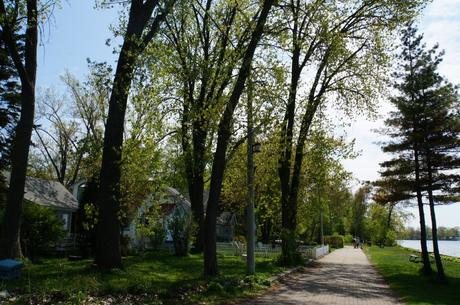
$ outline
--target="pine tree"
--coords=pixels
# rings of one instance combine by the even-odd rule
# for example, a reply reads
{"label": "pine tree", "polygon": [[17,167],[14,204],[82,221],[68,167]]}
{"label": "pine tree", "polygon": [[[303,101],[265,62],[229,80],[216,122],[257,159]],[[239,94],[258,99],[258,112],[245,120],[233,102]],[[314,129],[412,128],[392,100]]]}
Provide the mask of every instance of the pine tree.
{"label": "pine tree", "polygon": [[435,54],[436,46],[423,59],[425,66],[421,77],[424,81],[424,86],[421,91],[420,100],[422,104],[423,117],[420,122],[421,126],[422,150],[424,171],[426,184],[426,191],[429,203],[432,225],[433,249],[439,281],[445,281],[444,270],[439,252],[435,211],[435,204],[443,204],[458,201],[459,195],[459,175],[452,171],[460,166],[460,157],[455,153],[460,146],[460,126],[459,99],[455,87],[437,73],[437,68],[442,59],[442,53]]}
{"label": "pine tree", "polygon": [[437,230],[434,204],[450,203],[456,201],[459,196],[459,176],[452,171],[460,165],[460,160],[454,153],[459,147],[460,130],[458,106],[459,102],[455,87],[444,79],[437,71],[443,54],[437,51],[438,45],[428,50],[422,42],[423,36],[417,34],[417,29],[410,23],[403,32],[401,60],[401,72],[394,74],[399,81],[395,87],[399,90],[399,95],[391,100],[397,111],[391,113],[391,117],[386,122],[388,134],[393,139],[383,147],[384,151],[396,154],[395,158],[381,164],[384,169],[381,176],[394,181],[399,180],[398,193],[411,191],[417,199],[420,217],[422,258],[424,265],[423,270],[426,275],[432,272],[426,247],[426,230],[423,207],[423,199],[427,198],[429,204],[432,224],[433,246],[439,281],[444,281],[445,277],[437,242]]}
{"label": "pine tree", "polygon": [[[9,162],[9,158],[15,127],[19,118],[20,107],[20,91],[21,89],[19,77],[5,43],[2,37],[3,35],[2,30],[0,30],[0,169],[3,169]],[[23,47],[23,43],[19,43],[20,52],[22,52]],[[21,42],[22,38],[17,40]]]}

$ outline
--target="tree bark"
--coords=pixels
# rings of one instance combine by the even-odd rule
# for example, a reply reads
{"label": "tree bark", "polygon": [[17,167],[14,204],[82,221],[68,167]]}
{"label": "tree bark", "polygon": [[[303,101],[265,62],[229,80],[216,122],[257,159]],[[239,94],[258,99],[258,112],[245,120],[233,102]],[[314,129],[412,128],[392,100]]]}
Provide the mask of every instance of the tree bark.
{"label": "tree bark", "polygon": [[427,239],[425,219],[423,205],[420,176],[419,150],[418,149],[417,142],[414,146],[414,152],[415,174],[416,191],[417,203],[419,212],[420,224],[420,240],[421,244],[422,258],[423,266],[422,271],[424,275],[428,275],[432,273],[427,247]]}
{"label": "tree bark", "polygon": [[[35,89],[37,62],[37,47],[38,27],[37,4],[37,0],[27,0],[27,24],[25,36],[25,43],[24,64],[22,61],[18,52],[16,42],[13,38],[13,30],[14,26],[8,25],[6,19],[2,21],[3,36],[7,45],[21,80],[21,106],[20,119],[16,128],[11,155],[11,173],[7,197],[7,201],[1,233],[0,240],[0,258],[16,258],[22,255],[19,242],[22,207],[27,169],[29,150],[33,126],[35,102]],[[6,13],[3,0],[0,3],[0,15],[6,18]]]}
{"label": "tree bark", "polygon": [[437,277],[440,282],[445,282],[446,278],[439,250],[438,242],[437,225],[434,202],[433,193],[433,174],[432,176],[433,171],[430,158],[429,152],[426,153],[427,163],[428,185],[428,194],[430,210],[432,226],[432,235],[433,249],[435,260],[437,272]]}
{"label": "tree bark", "polygon": [[226,163],[226,151],[229,143],[231,132],[231,125],[234,111],[245,86],[245,82],[249,74],[252,61],[257,45],[262,35],[268,14],[275,1],[276,0],[265,0],[250,41],[244,55],[243,60],[234,87],[227,103],[223,114],[219,123],[218,129],[217,146],[214,154],[212,170],[211,174],[210,191],[205,222],[205,233],[204,270],[204,276],[216,276],[218,272],[216,250],[216,224],[219,200],[222,186],[222,182]]}
{"label": "tree bark", "polygon": [[291,164],[294,122],[297,90],[301,71],[299,64],[300,56],[300,48],[294,47],[292,59],[290,88],[287,107],[282,127],[281,138],[281,145],[282,151],[279,162],[278,174],[280,179],[281,193],[282,223],[282,261],[289,263],[293,260],[292,257],[296,249],[295,245],[292,241],[293,237],[295,240],[296,218],[296,207],[291,206],[294,201],[290,200],[291,178]]}
{"label": "tree bark", "polygon": [[[120,223],[118,217],[119,208],[121,167],[122,150],[125,116],[128,97],[134,70],[137,58],[158,31],[160,25],[164,20],[175,1],[168,1],[164,11],[157,14],[150,25],[149,21],[154,10],[158,5],[158,1],[150,0],[145,1],[133,0],[131,4],[127,29],[117,65],[111,94],[104,138],[103,154],[100,175],[100,187],[97,198],[99,213],[97,228],[97,237],[95,263],[101,268],[121,268],[120,237]],[[148,31],[143,31],[148,27]]]}

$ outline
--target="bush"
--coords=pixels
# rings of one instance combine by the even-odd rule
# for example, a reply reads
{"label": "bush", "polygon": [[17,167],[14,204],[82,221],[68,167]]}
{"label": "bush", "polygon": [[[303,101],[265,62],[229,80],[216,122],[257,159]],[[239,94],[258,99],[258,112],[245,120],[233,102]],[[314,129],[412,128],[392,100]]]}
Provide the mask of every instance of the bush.
{"label": "bush", "polygon": [[57,243],[61,241],[65,234],[62,223],[50,208],[38,205],[37,204],[25,203],[23,207],[22,223],[21,228],[21,244],[24,254],[33,261],[35,261],[38,255],[42,255],[48,251]]}
{"label": "bush", "polygon": [[150,244],[155,251],[162,245],[166,237],[166,233],[160,213],[159,205],[155,206],[150,206],[138,221],[136,231],[141,237],[141,246],[143,249],[144,245],[143,239],[146,238],[150,243]]}
{"label": "bush", "polygon": [[347,244],[351,244],[353,240],[353,236],[350,234],[346,234],[344,237],[344,243]]}
{"label": "bush", "polygon": [[395,231],[390,230],[390,231],[387,232],[385,240],[385,246],[395,246],[396,244],[396,235],[397,235]]}
{"label": "bush", "polygon": [[284,266],[293,266],[305,263],[302,256],[297,250],[297,245],[296,236],[294,232],[286,229],[282,229],[281,236],[284,243],[282,245],[282,251],[281,255],[277,259],[277,264]]}
{"label": "bush", "polygon": [[193,234],[194,229],[194,225],[192,219],[191,214],[187,212],[183,212],[176,208],[171,217],[168,223],[168,229],[170,230],[174,245],[175,255],[180,256],[184,256],[188,254],[189,249],[192,242],[191,237]]}
{"label": "bush", "polygon": [[324,236],[324,241],[326,245],[327,243],[330,247],[335,248],[343,248],[344,246],[344,237],[341,235],[330,235],[328,236]]}

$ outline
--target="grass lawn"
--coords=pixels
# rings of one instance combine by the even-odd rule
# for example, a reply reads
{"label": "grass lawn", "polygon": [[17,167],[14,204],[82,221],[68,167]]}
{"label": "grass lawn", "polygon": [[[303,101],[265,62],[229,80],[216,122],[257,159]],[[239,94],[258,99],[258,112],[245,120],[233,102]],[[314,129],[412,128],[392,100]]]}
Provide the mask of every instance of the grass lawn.
{"label": "grass lawn", "polygon": [[[391,247],[381,248],[375,246],[371,247],[366,247],[365,251],[371,261],[388,283],[398,294],[406,304],[417,304],[456,305],[460,304],[460,259],[448,258],[443,258],[443,263],[446,274],[448,278],[448,283],[443,285],[437,283],[435,275],[428,277],[422,276],[420,272],[421,263],[415,263],[409,262],[409,255],[415,253],[414,251],[400,247]],[[434,272],[437,268],[432,264]]]}
{"label": "grass lawn", "polygon": [[[94,304],[84,302],[89,296],[97,298],[107,298],[108,295],[117,298],[128,295],[133,297],[127,304],[214,304],[249,295],[259,292],[269,285],[268,278],[283,270],[268,259],[258,258],[256,267],[257,277],[245,277],[245,261],[238,257],[230,256],[219,256],[218,260],[219,264],[220,277],[210,281],[205,281],[202,275],[202,255],[192,255],[185,257],[176,257],[169,253],[163,252],[150,252],[142,256],[131,256],[123,259],[124,270],[104,271],[98,270],[92,266],[92,260],[87,260],[70,262],[65,259],[45,259],[41,264],[26,264],[21,278],[13,281],[0,281],[0,291],[5,289],[19,297],[12,304],[27,304],[32,299],[41,304],[46,304],[46,300],[50,300],[48,304]],[[119,304],[123,303],[120,299],[112,304]]]}

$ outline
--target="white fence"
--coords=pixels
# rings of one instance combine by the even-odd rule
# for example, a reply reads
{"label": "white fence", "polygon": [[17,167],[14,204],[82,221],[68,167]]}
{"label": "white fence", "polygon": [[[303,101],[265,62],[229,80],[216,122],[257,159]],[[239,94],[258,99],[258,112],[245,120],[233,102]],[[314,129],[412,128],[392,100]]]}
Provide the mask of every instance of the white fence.
{"label": "white fence", "polygon": [[[223,255],[230,256],[245,256],[246,252],[246,245],[242,243],[238,242],[216,242],[216,248],[217,252]],[[316,259],[320,258],[329,253],[329,245],[325,245],[323,246],[299,246],[298,250],[304,258],[312,259]],[[281,247],[277,245],[275,246],[270,245],[266,244],[257,243],[255,249],[255,253],[256,257],[260,257],[271,258],[275,257],[281,254]],[[164,243],[160,248],[167,251],[172,252],[174,251],[173,244],[171,243]]]}
{"label": "white fence", "polygon": [[[217,252],[226,255],[231,255],[240,256],[246,254],[246,245],[238,242],[229,242],[225,243],[223,242],[221,243],[217,243]],[[298,251],[306,258],[317,259],[329,253],[329,245],[323,246],[299,246]],[[277,245],[275,246],[264,244],[258,243],[255,248],[255,253],[256,257],[269,257],[267,258],[275,257],[281,254],[281,247]]]}

